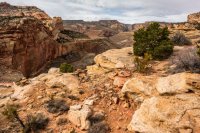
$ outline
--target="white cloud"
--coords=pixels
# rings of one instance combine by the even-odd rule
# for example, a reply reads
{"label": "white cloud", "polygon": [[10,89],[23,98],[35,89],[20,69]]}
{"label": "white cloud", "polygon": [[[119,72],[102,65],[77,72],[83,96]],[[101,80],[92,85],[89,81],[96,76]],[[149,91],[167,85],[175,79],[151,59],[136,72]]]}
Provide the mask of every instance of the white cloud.
{"label": "white cloud", "polygon": [[[51,16],[61,16],[64,20],[71,19],[82,19],[87,21],[105,19],[116,19],[122,22],[127,23],[136,23],[148,21],[162,21],[175,22],[186,21],[187,15],[190,13],[199,11],[200,4],[200,0],[6,0],[6,2],[16,5],[28,5],[32,6],[33,5],[38,7],[47,12]],[[0,0],[1,3],[5,0]]]}

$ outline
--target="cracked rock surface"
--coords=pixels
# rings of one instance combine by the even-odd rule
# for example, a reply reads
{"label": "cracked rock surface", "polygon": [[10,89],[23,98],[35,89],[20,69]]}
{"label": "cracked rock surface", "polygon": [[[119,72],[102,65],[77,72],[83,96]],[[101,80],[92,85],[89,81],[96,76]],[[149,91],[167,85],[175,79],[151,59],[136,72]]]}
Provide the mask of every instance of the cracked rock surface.
{"label": "cracked rock surface", "polygon": [[[141,86],[142,84],[144,90],[149,90],[149,85],[154,81],[150,80],[142,80],[147,82],[144,84],[139,78],[137,82],[133,79],[129,81],[125,84],[124,88],[126,87],[130,89],[132,88],[132,93],[144,93],[143,98],[144,100],[138,110],[136,110],[128,127],[128,129],[132,131],[136,131],[144,133],[191,133],[193,132],[198,133],[200,130],[200,116],[198,115],[200,112],[200,97],[198,92],[199,90],[199,84],[200,74],[183,73],[179,73],[181,74],[176,74],[165,77],[156,78],[155,83],[156,81],[156,86],[152,87],[159,93],[149,93],[148,97],[144,96],[146,91],[135,91],[140,89],[139,82]],[[131,85],[131,83],[134,84],[135,85]]]}

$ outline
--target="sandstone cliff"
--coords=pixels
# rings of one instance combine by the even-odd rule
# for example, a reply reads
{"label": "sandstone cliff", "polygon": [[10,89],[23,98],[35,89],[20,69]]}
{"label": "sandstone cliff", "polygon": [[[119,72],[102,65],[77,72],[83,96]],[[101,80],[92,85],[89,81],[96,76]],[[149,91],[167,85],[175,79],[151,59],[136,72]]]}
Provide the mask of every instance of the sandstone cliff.
{"label": "sandstone cliff", "polygon": [[200,12],[196,13],[195,13],[188,15],[188,22],[193,24],[200,23]]}
{"label": "sandstone cliff", "polygon": [[14,16],[12,17],[0,17],[1,20],[0,25],[0,31],[1,29],[0,36],[1,56],[3,57],[10,58],[10,62],[9,63],[13,68],[21,71],[25,76],[29,76],[34,72],[35,72],[45,65],[47,62],[53,59],[57,56],[58,56],[58,47],[55,40],[54,42],[52,33],[44,26],[42,22],[34,18],[26,17],[18,17]]}
{"label": "sandstone cliff", "polygon": [[81,20],[64,20],[64,27],[67,29],[84,33],[90,37],[91,38],[103,37],[107,37],[112,36],[121,32],[129,31],[130,29],[129,25],[124,24],[119,22],[120,21],[114,20],[105,20],[95,21],[89,22]]}
{"label": "sandstone cliff", "polygon": [[28,6],[14,6],[9,4],[5,2],[1,2],[3,3],[0,3],[0,16],[8,16],[13,17],[11,16],[26,17],[24,16],[29,17],[34,17],[40,20],[45,24],[48,25],[48,23],[52,20],[51,17],[50,17],[43,11],[36,7],[32,6],[26,7]]}
{"label": "sandstone cliff", "polygon": [[[0,51],[1,63],[6,66],[21,71],[25,76],[29,76],[45,66],[46,63],[60,55],[59,48],[60,47],[55,40],[58,38],[58,34],[61,29],[62,31],[62,19],[58,17],[52,18],[48,16],[45,12],[35,7],[12,6],[7,3],[0,3],[0,31],[1,29],[0,36],[0,46],[1,50]],[[6,57],[7,62],[2,63],[2,60],[5,60]]]}

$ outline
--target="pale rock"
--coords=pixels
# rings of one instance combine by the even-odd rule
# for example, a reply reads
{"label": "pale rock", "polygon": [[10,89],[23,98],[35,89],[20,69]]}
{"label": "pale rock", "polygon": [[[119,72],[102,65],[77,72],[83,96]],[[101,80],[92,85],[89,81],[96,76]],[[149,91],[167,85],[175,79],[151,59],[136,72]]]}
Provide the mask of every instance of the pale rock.
{"label": "pale rock", "polygon": [[128,80],[124,85],[121,91],[123,93],[128,93],[132,94],[137,97],[143,96],[144,97],[156,95],[158,95],[158,92],[156,91],[155,84],[156,78],[152,76],[140,76],[142,77],[133,78]]}
{"label": "pale rock", "polygon": [[31,94],[32,94],[39,83],[40,82],[36,82],[22,87],[15,85],[11,86],[13,87],[15,91],[14,92],[11,96],[12,99],[23,99],[29,96],[31,96]]}
{"label": "pale rock", "polygon": [[161,94],[176,94],[185,93],[191,91],[193,91],[197,93],[200,93],[200,74],[181,73],[180,73],[178,74],[176,74],[165,77],[160,77],[158,80],[156,84],[156,88],[160,95]]}
{"label": "pale rock", "polygon": [[59,73],[59,71],[60,73],[59,68],[50,68],[48,72],[48,74],[52,74]]}
{"label": "pale rock", "polygon": [[79,82],[78,78],[72,75],[72,74],[64,73],[66,74],[58,75],[49,75],[49,78],[48,76],[46,77],[47,81],[44,83],[48,86],[53,88],[56,87],[57,87],[61,88],[66,87],[71,91],[75,92],[78,91],[79,83]]}
{"label": "pale rock", "polygon": [[117,97],[112,97],[113,102],[116,104],[118,104],[119,100],[119,98]]}
{"label": "pale rock", "polygon": [[132,47],[125,47],[127,48],[117,49],[112,49],[105,52],[96,56],[94,59],[95,63],[101,67],[107,69],[126,68],[130,68],[132,67],[134,63],[133,58],[133,56],[127,53],[133,52],[132,51]]}
{"label": "pale rock", "polygon": [[87,99],[82,103],[85,105],[93,106],[92,105],[94,104],[94,100],[91,100]]}
{"label": "pale rock", "polygon": [[87,71],[87,74],[92,75],[99,75],[103,74],[107,72],[109,72],[109,70],[101,67],[97,65],[93,65],[92,66],[88,66],[86,67]]}
{"label": "pale rock", "polygon": [[198,115],[200,112],[200,98],[198,95],[192,94],[177,94],[179,95],[171,96],[159,96],[150,98],[145,100],[140,107],[134,114],[132,118],[132,120],[128,127],[129,131],[136,131],[146,133],[179,133],[178,130],[181,130],[186,128],[184,127],[189,127],[188,128],[193,130],[193,132],[198,131],[199,131],[200,123],[200,116]]}
{"label": "pale rock", "polygon": [[82,105],[72,105],[74,106],[70,106],[70,110],[80,110],[82,107]]}
{"label": "pale rock", "polygon": [[118,76],[114,78],[114,80],[113,85],[114,85],[118,87],[122,87],[128,79],[123,77],[118,77]]}
{"label": "pale rock", "polygon": [[[80,127],[81,130],[87,130],[89,129],[91,124],[89,120],[87,119],[92,115],[92,111],[89,106],[85,105],[80,109],[74,110],[73,105],[71,108],[70,106],[70,110],[68,112],[68,116],[67,114],[69,121],[70,121],[75,125],[79,127]],[[72,111],[71,109],[72,107],[73,109]]]}
{"label": "pale rock", "polygon": [[125,64],[120,61],[115,65],[115,68],[120,69],[125,68]]}

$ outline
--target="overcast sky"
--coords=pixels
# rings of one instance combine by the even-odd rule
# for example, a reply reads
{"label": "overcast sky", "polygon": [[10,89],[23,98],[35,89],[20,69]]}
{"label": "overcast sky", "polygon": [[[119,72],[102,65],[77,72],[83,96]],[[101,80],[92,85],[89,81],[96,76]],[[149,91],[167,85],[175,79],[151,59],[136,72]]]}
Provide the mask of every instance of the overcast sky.
{"label": "overcast sky", "polygon": [[5,1],[11,4],[18,5],[23,5],[36,6],[45,11],[52,17],[55,16],[60,16],[66,20],[79,20],[84,19],[82,20],[90,21],[104,19],[115,19],[125,23],[130,23],[130,24],[143,22],[148,21],[158,21],[177,22],[186,21],[188,13],[191,13],[200,11],[200,0],[0,0],[1,3]]}

